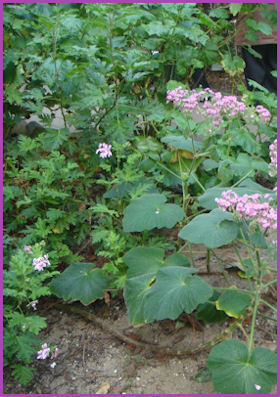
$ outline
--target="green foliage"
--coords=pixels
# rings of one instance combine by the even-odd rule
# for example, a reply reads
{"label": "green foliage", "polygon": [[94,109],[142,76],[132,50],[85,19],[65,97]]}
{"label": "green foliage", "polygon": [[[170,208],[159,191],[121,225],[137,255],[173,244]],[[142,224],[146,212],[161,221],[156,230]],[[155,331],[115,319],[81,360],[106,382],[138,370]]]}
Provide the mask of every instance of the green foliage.
{"label": "green foliage", "polygon": [[149,194],[133,200],[129,206],[124,211],[123,226],[124,232],[140,232],[146,230],[150,230],[154,228],[164,228],[162,227],[172,228],[175,224],[183,219],[184,213],[180,207],[174,204],[165,204],[166,199],[164,195],[156,194]]}
{"label": "green foliage", "polygon": [[[3,22],[4,134],[4,355],[5,365],[12,365],[13,374],[20,383],[27,384],[32,377],[31,363],[40,343],[36,336],[46,325],[45,319],[31,312],[31,301],[53,293],[66,300],[78,300],[86,305],[103,298],[105,289],[114,293],[123,290],[130,320],[134,325],[168,318],[175,319],[183,312],[190,313],[196,310],[196,316],[206,323],[223,321],[227,314],[238,319],[251,302],[255,302],[254,314],[265,284],[262,278],[268,270],[267,264],[259,259],[259,249],[271,249],[263,232],[254,222],[240,221],[227,212],[218,211],[215,199],[229,187],[238,194],[269,193],[274,200],[277,194],[269,188],[274,184],[269,178],[269,146],[277,136],[277,97],[255,82],[251,81],[252,91],[248,91],[240,78],[244,69],[244,61],[235,53],[232,43],[235,33],[231,18],[244,12],[251,39],[259,30],[269,35],[276,22],[276,9],[268,13],[266,3],[263,12],[269,23],[256,22],[250,16],[260,3],[201,4],[197,3],[118,4],[96,3],[70,4],[4,4]],[[211,351],[208,364],[216,391],[227,393],[234,383],[234,393],[256,393],[255,385],[262,381],[260,392],[268,392],[275,380],[273,354],[258,348],[252,351],[253,330],[248,351],[244,344],[223,342]],[[197,68],[208,70],[214,62],[221,64],[240,94],[246,113],[223,112],[218,122],[202,108],[206,101],[213,104],[215,95],[205,92],[199,104],[200,120],[180,105],[166,104],[166,91],[180,87],[187,90],[195,85],[192,78]],[[250,291],[229,288],[221,295],[196,274],[197,270],[182,253],[182,239],[188,243],[205,244],[209,256],[214,248],[236,241],[247,246],[249,258],[239,258],[240,275],[250,281]],[[51,266],[41,271],[35,271],[31,261],[48,252]],[[96,153],[99,143],[111,144],[111,158],[100,158]],[[262,118],[255,109],[256,102],[266,107],[272,116],[268,121]],[[68,267],[48,286],[48,280],[58,274],[55,270],[59,264]],[[170,236],[179,221],[185,225],[175,238]],[[20,247],[32,244],[32,255]],[[59,127],[53,122],[56,116],[61,117]],[[29,117],[35,115],[38,121],[28,122]],[[252,47],[247,45],[248,52],[257,55]],[[240,382],[235,369],[242,371]],[[230,96],[219,97],[230,102]],[[261,352],[268,361],[262,361]]]}
{"label": "green foliage", "polygon": [[204,244],[209,248],[216,248],[227,244],[235,240],[238,234],[238,227],[233,218],[231,213],[227,212],[223,212],[218,209],[214,209],[208,214],[203,214],[196,217],[183,228],[179,233],[179,237],[190,242],[199,244],[200,243]]}
{"label": "green foliage", "polygon": [[277,379],[277,358],[276,354],[265,348],[257,347],[253,350],[250,356],[246,345],[239,341],[235,340],[227,340],[214,347],[211,351],[207,361],[207,366],[212,373],[212,381],[215,389],[218,393],[227,394],[266,394],[270,393],[272,385],[276,383]]}
{"label": "green foliage", "polygon": [[75,263],[71,265],[55,279],[51,282],[50,286],[52,290],[57,296],[61,297],[65,300],[80,300],[84,305],[88,305],[96,300],[104,297],[104,291],[108,286],[108,279],[100,269],[96,268],[94,264],[90,263]]}
{"label": "green foliage", "polygon": [[33,378],[33,372],[32,368],[28,366],[34,360],[34,356],[40,344],[40,340],[33,335],[38,335],[41,330],[47,326],[45,319],[36,314],[32,309],[31,305],[32,301],[38,300],[41,296],[51,295],[51,291],[47,283],[48,280],[59,273],[52,270],[53,265],[49,269],[45,268],[41,271],[36,270],[32,264],[32,258],[42,257],[45,253],[44,242],[31,247],[32,253],[24,251],[23,249],[18,249],[16,253],[11,259],[8,269],[3,271],[3,281],[4,313],[3,322],[4,326],[3,335],[3,350],[4,366],[10,365],[13,369],[12,374],[20,383],[26,384]]}

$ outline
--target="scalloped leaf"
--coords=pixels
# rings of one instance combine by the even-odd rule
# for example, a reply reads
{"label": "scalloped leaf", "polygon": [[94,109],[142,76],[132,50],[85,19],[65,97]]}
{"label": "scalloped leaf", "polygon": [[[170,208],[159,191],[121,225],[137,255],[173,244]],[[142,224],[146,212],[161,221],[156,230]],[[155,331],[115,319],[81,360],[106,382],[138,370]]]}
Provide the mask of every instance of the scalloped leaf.
{"label": "scalloped leaf", "polygon": [[203,214],[196,217],[182,229],[179,233],[179,237],[192,243],[199,244],[203,244],[209,248],[216,248],[227,244],[233,241],[237,237],[239,229],[237,224],[233,221],[232,214],[228,212],[224,212],[216,208],[208,214]]}
{"label": "scalloped leaf", "polygon": [[104,297],[104,290],[109,286],[109,280],[100,269],[95,267],[96,265],[92,263],[73,263],[63,272],[50,283],[50,287],[55,294],[65,300],[80,300],[85,306],[93,302],[97,299]]}
{"label": "scalloped leaf", "polygon": [[132,200],[130,204],[124,209],[123,226],[124,232],[141,232],[145,230],[150,230],[156,228],[172,228],[175,224],[183,219],[184,215],[184,210],[175,204],[167,204],[165,195],[159,194],[147,194]]}
{"label": "scalloped leaf", "polygon": [[248,350],[245,344],[236,340],[227,340],[212,348],[207,361],[207,366],[212,373],[212,380],[215,391],[222,394],[260,394],[265,395],[270,393],[272,386],[277,380],[277,357],[275,353],[263,347],[256,347],[249,358]]}

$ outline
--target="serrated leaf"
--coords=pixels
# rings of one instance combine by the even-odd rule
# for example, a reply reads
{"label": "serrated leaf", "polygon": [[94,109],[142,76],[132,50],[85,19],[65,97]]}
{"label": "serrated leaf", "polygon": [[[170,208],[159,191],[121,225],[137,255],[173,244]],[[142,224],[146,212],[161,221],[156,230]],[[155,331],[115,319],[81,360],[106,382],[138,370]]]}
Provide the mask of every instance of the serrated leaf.
{"label": "serrated leaf", "polygon": [[192,243],[199,244],[203,244],[209,248],[216,248],[227,244],[233,241],[237,237],[239,229],[237,224],[233,221],[232,214],[228,212],[223,212],[216,208],[208,214],[203,214],[196,217],[179,232],[179,237]]}
{"label": "serrated leaf", "polygon": [[49,284],[53,292],[58,296],[66,300],[72,299],[81,301],[85,306],[93,302],[97,299],[104,297],[104,291],[108,286],[108,279],[101,270],[95,267],[96,265],[92,263],[75,263],[71,265],[62,273]]}
{"label": "serrated leaf", "polygon": [[125,232],[140,232],[146,230],[150,230],[154,228],[164,228],[162,227],[172,228],[175,224],[183,219],[184,215],[184,211],[178,206],[174,204],[165,204],[166,198],[163,194],[147,194],[131,201],[128,207],[126,207],[123,213],[124,214],[123,221],[123,228]]}
{"label": "serrated leaf", "polygon": [[36,352],[36,348],[33,346],[38,344],[39,340],[31,334],[29,332],[28,334],[24,334],[17,336],[16,341],[15,341],[17,345],[17,350],[16,355],[18,359],[26,363],[29,363],[33,361],[33,357]]}
{"label": "serrated leaf", "polygon": [[24,385],[26,385],[30,382],[33,377],[33,369],[29,367],[19,364],[16,364],[12,365],[12,369],[13,367],[12,373],[13,377],[20,383]]}
{"label": "serrated leaf", "polygon": [[260,347],[254,348],[251,357],[245,344],[236,340],[227,340],[215,346],[211,351],[207,360],[207,366],[210,370],[212,374],[212,380],[215,391],[222,394],[260,394],[265,395],[270,393],[272,386],[277,380],[277,357],[275,353],[265,348]]}

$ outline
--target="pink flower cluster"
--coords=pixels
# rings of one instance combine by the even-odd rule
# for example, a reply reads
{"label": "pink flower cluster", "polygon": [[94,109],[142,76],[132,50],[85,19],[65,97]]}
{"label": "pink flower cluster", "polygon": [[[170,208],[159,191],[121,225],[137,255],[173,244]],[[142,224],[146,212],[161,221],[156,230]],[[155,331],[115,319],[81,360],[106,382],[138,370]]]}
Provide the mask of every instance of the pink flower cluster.
{"label": "pink flower cluster", "polygon": [[259,115],[262,120],[263,118],[264,123],[266,123],[270,120],[271,116],[271,115],[267,108],[266,108],[261,105],[257,105],[256,107],[256,111]]}
{"label": "pink flower cluster", "polygon": [[[42,346],[42,350],[38,351],[37,354],[37,359],[42,359],[42,360],[46,359],[49,355],[51,351],[51,350],[47,345],[47,343],[44,343]],[[56,347],[51,357],[49,358],[53,359],[57,357],[59,349]]]}
{"label": "pink flower cluster", "polygon": [[277,139],[275,139],[273,143],[269,146],[271,162],[269,165],[270,170],[271,170],[269,174],[272,177],[277,175]]}
{"label": "pink flower cluster", "polygon": [[245,217],[246,220],[253,219],[258,223],[262,230],[268,229],[273,231],[277,229],[277,213],[275,209],[270,206],[269,202],[274,199],[268,194],[262,195],[258,193],[250,195],[246,194],[242,196],[240,196],[232,190],[227,190],[222,193],[222,198],[216,198],[215,200],[217,203],[219,208],[223,211],[229,210],[233,212],[237,215],[239,219]]}
{"label": "pink flower cluster", "polygon": [[33,259],[33,265],[35,270],[42,271],[46,266],[50,266],[50,263],[48,259],[48,254],[47,254],[42,257],[36,258]]}
{"label": "pink flower cluster", "polygon": [[102,158],[111,157],[112,155],[110,148],[111,150],[112,145],[109,145],[105,143],[101,143],[98,145],[98,149],[96,150],[96,154],[100,153],[99,154],[99,157]]}
{"label": "pink flower cluster", "polygon": [[[219,92],[213,92],[211,89],[207,88],[198,92],[195,90],[185,90],[180,87],[176,88],[177,89],[167,91],[167,103],[172,102],[178,105],[187,112],[196,111],[197,114],[208,115],[214,127],[219,126],[223,121],[225,116],[230,117],[238,115],[244,117],[248,116],[252,119],[256,118],[256,116],[260,116],[267,123],[270,119],[270,114],[267,109],[260,105],[255,108],[247,108],[243,102],[238,100],[236,96],[224,96]],[[212,132],[211,128],[208,132]]]}

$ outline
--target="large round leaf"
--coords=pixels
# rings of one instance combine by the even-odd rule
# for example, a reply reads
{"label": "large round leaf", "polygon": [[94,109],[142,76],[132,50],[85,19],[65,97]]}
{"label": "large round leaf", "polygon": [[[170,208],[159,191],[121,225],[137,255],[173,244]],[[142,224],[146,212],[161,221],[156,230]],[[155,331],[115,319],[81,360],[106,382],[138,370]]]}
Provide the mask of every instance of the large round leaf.
{"label": "large round leaf", "polygon": [[204,214],[200,215],[195,218],[182,229],[179,234],[179,237],[192,243],[203,244],[209,248],[216,248],[227,244],[234,240],[237,237],[239,229],[237,224],[232,220],[232,214],[227,212],[223,212],[216,208],[208,214]]}
{"label": "large round leaf", "polygon": [[210,248],[215,248],[220,247],[229,243],[237,237],[239,228],[237,224],[232,220],[232,214],[228,212],[223,212],[217,208],[216,208],[208,214],[199,215],[195,218],[182,229],[179,234],[179,237],[192,243],[199,244],[203,244]]}
{"label": "large round leaf", "polygon": [[104,297],[104,289],[108,288],[108,279],[99,268],[95,268],[95,264],[89,263],[75,263],[70,266],[50,283],[51,288],[54,293],[65,300],[80,300],[84,305],[88,305],[97,299]]}
{"label": "large round leaf", "polygon": [[227,340],[215,346],[210,353],[207,362],[207,366],[212,373],[212,380],[215,391],[224,394],[266,394],[270,393],[272,385],[276,383],[277,379],[277,358],[276,354],[266,348],[258,347],[253,350],[251,357],[249,357],[248,350],[245,344],[236,340]]}
{"label": "large round leaf", "polygon": [[191,138],[186,138],[183,136],[169,135],[161,139],[161,141],[170,145],[178,149],[186,151],[193,153],[198,151],[200,150],[202,146],[201,142],[192,140]]}
{"label": "large round leaf", "polygon": [[124,211],[123,228],[125,232],[140,232],[146,230],[150,230],[154,228],[164,228],[162,227],[172,228],[175,224],[183,219],[184,215],[184,211],[178,206],[174,204],[165,204],[166,198],[163,194],[147,194],[133,200]]}
{"label": "large round leaf", "polygon": [[211,297],[213,292],[212,287],[199,277],[191,273],[198,271],[196,269],[190,268],[186,268],[174,266],[161,269],[157,274],[155,282],[148,292],[144,304],[144,313],[146,321],[150,322],[154,320],[162,320],[167,318],[175,320],[182,312],[191,313],[199,304],[204,302]]}
{"label": "large round leaf", "polygon": [[184,255],[179,253],[175,253],[169,256],[164,260],[164,250],[159,248],[145,247],[134,247],[124,255],[123,259],[126,265],[128,266],[127,277],[128,278],[134,277],[145,274],[155,274],[160,268],[168,266],[189,266],[189,261]]}

